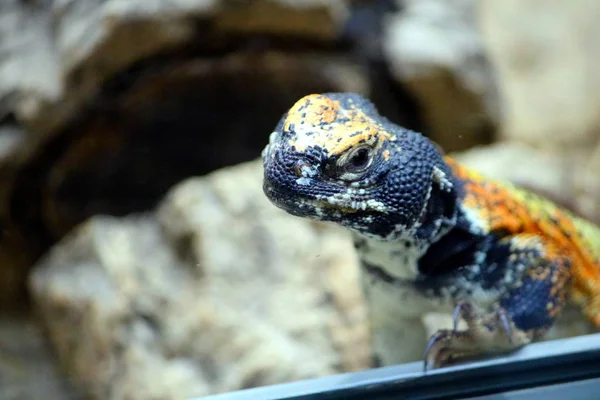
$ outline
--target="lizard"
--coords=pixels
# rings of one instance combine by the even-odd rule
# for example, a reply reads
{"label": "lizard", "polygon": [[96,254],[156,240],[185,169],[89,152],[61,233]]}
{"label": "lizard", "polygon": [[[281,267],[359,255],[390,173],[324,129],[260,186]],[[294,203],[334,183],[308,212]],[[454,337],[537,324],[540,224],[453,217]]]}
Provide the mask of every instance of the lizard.
{"label": "lizard", "polygon": [[[543,337],[568,306],[582,313],[593,328],[600,328],[600,228],[548,199],[509,182],[491,179],[457,162],[421,133],[401,127],[381,115],[370,100],[356,93],[326,93],[307,95],[296,102],[280,119],[262,153],[264,194],[276,206],[295,216],[337,224],[349,230],[360,261],[360,274],[373,334],[373,357],[382,366],[424,359],[425,370],[443,367],[462,360],[515,351]],[[453,329],[439,329],[428,338],[422,318],[425,313],[437,313],[453,316]],[[467,328],[458,329],[461,320]],[[420,349],[413,343],[423,343]]]}

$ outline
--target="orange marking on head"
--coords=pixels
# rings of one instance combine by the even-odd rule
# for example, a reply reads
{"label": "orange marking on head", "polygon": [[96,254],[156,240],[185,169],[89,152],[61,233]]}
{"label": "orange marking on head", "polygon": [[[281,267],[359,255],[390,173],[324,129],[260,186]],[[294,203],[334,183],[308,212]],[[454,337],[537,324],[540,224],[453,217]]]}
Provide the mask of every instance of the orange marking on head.
{"label": "orange marking on head", "polygon": [[389,150],[384,150],[382,154],[385,160],[385,161],[389,161],[390,157],[390,153]]}
{"label": "orange marking on head", "polygon": [[386,131],[375,121],[358,109],[352,107],[348,109],[342,108],[339,101],[334,101],[323,95],[314,94],[306,96],[295,103],[289,111],[283,129],[294,134],[289,143],[300,152],[304,151],[310,146],[318,146],[327,150],[329,155],[338,155],[361,143],[372,144],[389,140],[395,140],[395,137]]}
{"label": "orange marking on head", "polygon": [[573,277],[570,290],[571,300],[582,305],[588,318],[600,328],[600,258],[591,250],[586,237],[582,236],[578,227],[581,223],[575,216],[550,202],[511,185],[486,179],[477,173],[459,165],[447,156],[446,161],[450,165],[457,177],[465,182],[466,195],[464,202],[468,208],[475,211],[484,223],[488,231],[496,231],[503,230],[510,234],[528,233],[536,235],[544,240],[546,257],[550,260],[564,260],[567,256],[571,262],[570,269],[564,264],[564,273],[560,273],[555,279],[567,279],[569,275]]}

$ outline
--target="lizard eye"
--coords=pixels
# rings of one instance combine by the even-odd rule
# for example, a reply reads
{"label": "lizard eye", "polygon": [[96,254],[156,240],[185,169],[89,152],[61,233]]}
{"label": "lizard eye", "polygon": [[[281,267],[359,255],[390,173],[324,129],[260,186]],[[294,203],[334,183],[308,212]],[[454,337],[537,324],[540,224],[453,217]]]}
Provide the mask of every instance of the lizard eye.
{"label": "lizard eye", "polygon": [[355,149],[348,154],[344,161],[343,168],[345,172],[354,174],[362,172],[367,169],[370,165],[372,160],[372,151],[371,147],[367,146],[362,146]]}

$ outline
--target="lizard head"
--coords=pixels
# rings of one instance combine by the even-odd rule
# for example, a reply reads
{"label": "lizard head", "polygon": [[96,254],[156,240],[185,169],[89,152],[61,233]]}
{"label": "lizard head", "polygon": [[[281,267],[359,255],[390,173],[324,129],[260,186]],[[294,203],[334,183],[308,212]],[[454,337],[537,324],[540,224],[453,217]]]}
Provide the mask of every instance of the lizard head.
{"label": "lizard head", "polygon": [[324,221],[335,222],[367,236],[389,240],[408,235],[428,234],[432,234],[444,215],[455,212],[451,197],[432,196],[435,189],[449,194],[453,187],[451,172],[434,144],[421,135],[393,124],[378,114],[372,103],[357,94],[329,93],[318,95],[309,95],[299,100],[281,119],[270,137],[270,141],[263,152],[264,174],[263,190],[272,203],[293,215]]}

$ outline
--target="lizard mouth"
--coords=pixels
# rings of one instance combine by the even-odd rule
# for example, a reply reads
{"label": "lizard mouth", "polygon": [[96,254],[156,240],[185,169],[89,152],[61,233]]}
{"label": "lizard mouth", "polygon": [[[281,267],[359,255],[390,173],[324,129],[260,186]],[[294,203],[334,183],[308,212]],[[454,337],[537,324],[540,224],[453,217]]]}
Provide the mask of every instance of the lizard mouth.
{"label": "lizard mouth", "polygon": [[308,200],[310,203],[323,208],[330,208],[345,212],[350,212],[369,211],[386,213],[388,210],[384,203],[374,199],[367,199],[354,197],[345,193],[341,193],[333,196],[323,196]]}
{"label": "lizard mouth", "polygon": [[331,197],[325,198],[315,198],[299,195],[290,196],[289,194],[279,191],[275,188],[269,185],[264,185],[264,192],[272,203],[278,207],[294,215],[307,217],[312,216],[323,216],[323,214],[332,214],[337,212],[346,213],[355,213],[360,211],[361,207],[350,201],[345,202],[335,201]]}
{"label": "lizard mouth", "polygon": [[346,213],[353,213],[358,212],[361,208],[352,203],[346,204],[333,202],[333,203],[326,200],[314,199],[305,199],[301,202],[315,209],[325,209],[343,212]]}
{"label": "lizard mouth", "polygon": [[337,213],[353,214],[361,212],[368,212],[387,213],[389,210],[384,203],[374,199],[366,199],[353,196],[346,193],[340,193],[327,196],[323,195],[309,196],[298,193],[292,194],[285,190],[282,190],[269,182],[265,182],[264,191],[270,201],[279,207],[293,214],[308,216],[308,214]]}

